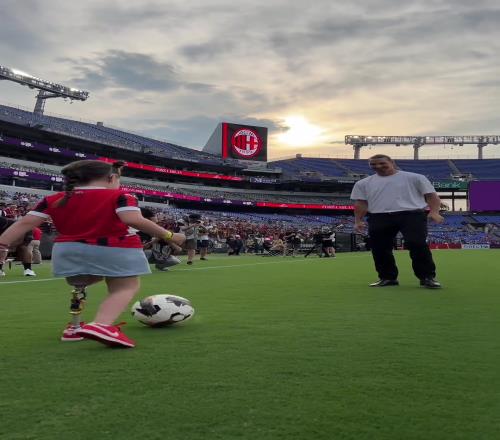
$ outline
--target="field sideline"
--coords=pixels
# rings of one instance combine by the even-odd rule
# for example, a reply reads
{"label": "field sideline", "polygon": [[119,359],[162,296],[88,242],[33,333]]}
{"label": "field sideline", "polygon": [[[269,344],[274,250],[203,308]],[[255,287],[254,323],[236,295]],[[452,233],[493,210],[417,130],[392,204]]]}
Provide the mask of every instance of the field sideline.
{"label": "field sideline", "polygon": [[[178,266],[168,273],[157,272],[142,278],[141,296],[171,292],[191,299],[197,313],[191,321],[166,329],[149,329],[134,321],[128,313],[122,318],[129,323],[123,330],[138,343],[133,350],[108,349],[91,341],[65,344],[57,341],[68,317],[69,289],[62,280],[52,279],[49,265],[35,266],[37,279],[25,279],[20,266],[14,266],[0,282],[0,440],[109,439],[187,440],[238,439],[272,440],[277,439],[325,440],[340,439],[439,439],[500,439],[500,374],[500,305],[499,284],[500,250],[451,251],[433,251],[444,290],[436,291],[421,289],[413,276],[407,252],[397,252],[401,286],[381,289],[367,287],[376,277],[369,253],[340,254],[338,259],[210,256],[209,261]],[[89,301],[85,316],[91,317],[104,291],[101,285],[89,288]]]}

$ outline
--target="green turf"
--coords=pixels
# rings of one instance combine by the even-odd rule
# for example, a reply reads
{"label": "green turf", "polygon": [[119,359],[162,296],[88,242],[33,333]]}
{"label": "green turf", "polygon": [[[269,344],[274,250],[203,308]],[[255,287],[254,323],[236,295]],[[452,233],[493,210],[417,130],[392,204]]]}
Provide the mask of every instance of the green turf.
{"label": "green turf", "polygon": [[[215,257],[205,262],[143,277],[142,294],[172,293],[191,298],[197,313],[191,321],[167,329],[148,329],[126,316],[125,332],[137,341],[137,348],[129,350],[108,349],[92,341],[62,343],[57,340],[67,319],[68,289],[62,280],[6,284],[12,281],[26,281],[16,265],[0,283],[0,440],[166,439],[170,440],[253,439],[329,439],[462,439],[500,439],[500,326],[499,251],[435,251],[442,291],[422,290],[412,276],[407,253],[398,253],[401,286],[382,289],[368,288],[366,284],[375,280],[370,254],[341,254],[337,260],[310,258]],[[104,292],[102,285],[91,288],[87,314],[90,318]],[[47,265],[37,268],[38,280],[52,276]]]}

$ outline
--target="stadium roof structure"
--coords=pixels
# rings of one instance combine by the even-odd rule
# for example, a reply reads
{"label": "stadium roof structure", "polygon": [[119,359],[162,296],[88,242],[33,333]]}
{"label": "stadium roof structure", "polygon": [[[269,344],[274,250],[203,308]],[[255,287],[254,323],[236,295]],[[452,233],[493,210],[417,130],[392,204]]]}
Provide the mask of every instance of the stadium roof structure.
{"label": "stadium roof structure", "polygon": [[483,148],[490,144],[496,145],[500,144],[500,135],[447,136],[382,136],[350,135],[345,135],[345,145],[353,145],[354,155],[354,159],[360,159],[360,149],[364,146],[372,145],[387,144],[398,146],[403,145],[412,145],[414,149],[414,159],[419,160],[419,149],[424,145],[454,145],[461,146],[468,144],[477,145],[478,149],[478,159],[483,159]]}
{"label": "stadium roof structure", "polygon": [[10,68],[0,65],[0,80],[7,80],[39,90],[34,110],[35,114],[43,115],[46,99],[55,98],[61,98],[84,101],[88,98],[89,92],[69,87],[41,79],[24,72],[17,69]]}

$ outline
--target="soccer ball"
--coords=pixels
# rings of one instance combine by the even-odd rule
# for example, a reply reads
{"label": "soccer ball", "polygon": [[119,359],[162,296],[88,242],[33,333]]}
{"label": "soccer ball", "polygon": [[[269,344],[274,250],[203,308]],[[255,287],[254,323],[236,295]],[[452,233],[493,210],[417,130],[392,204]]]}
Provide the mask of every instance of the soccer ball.
{"label": "soccer ball", "polygon": [[131,311],[133,317],[143,324],[153,327],[161,327],[170,325],[190,319],[194,314],[194,309],[188,299],[179,296],[171,295],[154,295],[145,298],[133,304]]}

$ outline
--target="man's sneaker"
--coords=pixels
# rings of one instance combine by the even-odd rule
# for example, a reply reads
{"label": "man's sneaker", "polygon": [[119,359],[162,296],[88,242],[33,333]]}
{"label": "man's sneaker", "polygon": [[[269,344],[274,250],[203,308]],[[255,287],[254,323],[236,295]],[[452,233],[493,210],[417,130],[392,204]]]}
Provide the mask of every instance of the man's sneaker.
{"label": "man's sneaker", "polygon": [[208,259],[204,257],[200,257],[201,262],[202,261],[206,261]]}
{"label": "man's sneaker", "polygon": [[192,265],[194,263],[191,261],[187,261],[187,262],[188,265]]}
{"label": "man's sneaker", "polygon": [[6,275],[6,273],[2,270],[0,270],[0,277],[5,277]]}
{"label": "man's sneaker", "polygon": [[426,288],[433,289],[438,289],[442,287],[440,283],[433,278],[425,278],[420,280],[420,285]]}
{"label": "man's sneaker", "polygon": [[36,274],[33,270],[29,269],[25,269],[24,272],[24,276],[26,276],[35,277],[36,275]]}
{"label": "man's sneaker", "polygon": [[380,280],[374,283],[372,283],[368,286],[373,287],[379,287],[394,286],[398,286],[399,284],[398,280],[394,280],[380,279]]}
{"label": "man's sneaker", "polygon": [[[77,331],[82,327],[80,326],[75,326],[70,323],[67,326],[63,332],[61,339],[61,341],[67,342],[80,341],[84,339],[83,337],[77,334]],[[80,325],[84,325],[83,321]]]}
{"label": "man's sneaker", "polygon": [[89,323],[82,326],[77,332],[78,335],[88,339],[92,339],[96,341],[112,347],[121,347],[128,348],[135,347],[135,342],[127,337],[124,333],[121,332],[120,326],[126,323],[117,324],[116,326],[99,324],[97,323]]}

